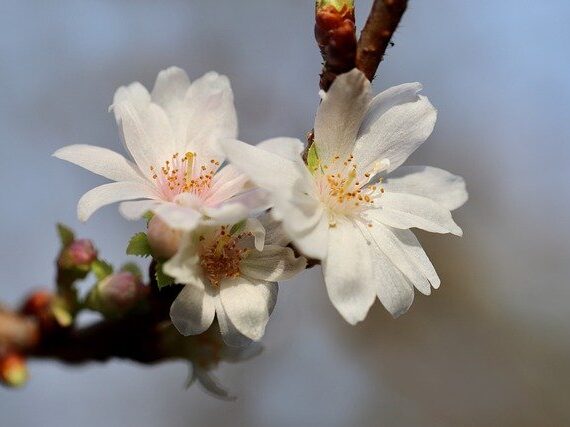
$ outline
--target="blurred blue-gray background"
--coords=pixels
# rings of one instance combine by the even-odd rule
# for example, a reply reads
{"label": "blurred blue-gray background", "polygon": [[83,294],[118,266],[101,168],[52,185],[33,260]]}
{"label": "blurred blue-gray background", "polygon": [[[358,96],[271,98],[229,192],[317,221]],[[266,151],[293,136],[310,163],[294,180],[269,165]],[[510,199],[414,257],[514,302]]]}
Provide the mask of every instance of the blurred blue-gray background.
{"label": "blurred blue-gray background", "polygon": [[[278,304],[264,339],[265,353],[241,365],[224,365],[216,373],[239,398],[235,403],[220,402],[196,387],[183,391],[186,369],[183,363],[144,367],[121,361],[72,369],[54,362],[32,362],[30,384],[18,391],[0,390],[0,425],[8,427],[35,426],[316,426],[337,427],[354,426],[570,426],[570,100],[569,2],[565,1],[413,1],[375,82],[376,90],[407,81],[420,81],[440,113],[435,132],[409,163],[438,166],[466,177],[471,199],[455,216],[465,233],[463,238],[420,235],[443,280],[442,288],[429,298],[419,296],[408,314],[395,321],[376,303],[365,323],[353,328],[345,324],[329,303],[317,268],[282,286]],[[124,249],[129,237],[143,225],[122,220],[115,207],[105,208],[84,225],[77,222],[74,207],[81,194],[104,180],[49,156],[56,148],[73,143],[86,143],[121,150],[113,118],[107,111],[116,87],[137,80],[150,87],[158,71],[170,65],[182,66],[193,79],[212,69],[227,74],[233,81],[242,139],[253,143],[277,135],[302,137],[311,126],[318,100],[316,83],[321,61],[313,39],[313,0],[167,0],[3,1],[0,7],[0,293],[2,302],[16,305],[27,290],[51,285],[57,242],[53,225],[60,220],[76,228],[80,236],[94,237],[104,257],[117,264],[125,260]],[[361,25],[371,1],[356,1]]]}

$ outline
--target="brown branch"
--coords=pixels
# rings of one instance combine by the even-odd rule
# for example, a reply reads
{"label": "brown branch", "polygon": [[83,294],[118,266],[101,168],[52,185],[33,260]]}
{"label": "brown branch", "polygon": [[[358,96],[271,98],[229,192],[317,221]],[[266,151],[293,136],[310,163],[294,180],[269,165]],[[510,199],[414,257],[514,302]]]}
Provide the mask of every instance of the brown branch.
{"label": "brown branch", "polygon": [[39,343],[40,332],[39,331],[39,323],[33,318],[20,315],[3,308],[0,311],[0,354],[9,349],[20,351],[32,348]]}
{"label": "brown branch", "polygon": [[[79,364],[94,361],[104,361],[114,358],[128,359],[142,363],[153,363],[180,356],[180,349],[170,345],[172,340],[167,339],[172,328],[168,314],[170,306],[180,290],[180,286],[172,286],[159,290],[155,280],[151,280],[150,292],[142,307],[127,313],[123,317],[102,320],[88,327],[78,327],[74,325],[67,327],[61,327],[53,317],[49,319],[42,307],[44,301],[48,303],[51,297],[45,293],[34,293],[19,312],[0,307],[0,356],[17,352],[27,358],[48,358],[71,364]],[[150,276],[154,279],[154,264],[151,264]],[[42,300],[42,304],[37,303],[38,298]]]}
{"label": "brown branch", "polygon": [[371,82],[374,77],[377,69],[383,57],[393,35],[407,7],[407,0],[375,0],[372,7],[370,14],[363,29],[357,46],[356,63],[357,68],[361,70]]}

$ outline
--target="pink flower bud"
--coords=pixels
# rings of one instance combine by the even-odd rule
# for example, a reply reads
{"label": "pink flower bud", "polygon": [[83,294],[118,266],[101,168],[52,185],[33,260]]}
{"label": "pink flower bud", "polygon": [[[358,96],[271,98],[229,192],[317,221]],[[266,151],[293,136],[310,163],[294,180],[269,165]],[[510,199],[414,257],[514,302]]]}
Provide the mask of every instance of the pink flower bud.
{"label": "pink flower bud", "polygon": [[87,239],[80,239],[74,241],[68,246],[64,248],[58,261],[60,267],[66,269],[88,267],[97,257],[97,252],[92,242]]}
{"label": "pink flower bud", "polygon": [[155,216],[151,220],[148,225],[148,240],[155,257],[161,259],[168,259],[175,255],[180,245],[181,233],[180,231],[172,229],[163,221],[159,217]]}
{"label": "pink flower bud", "polygon": [[99,282],[95,290],[96,295],[94,308],[105,313],[118,313],[123,312],[131,308],[139,301],[146,296],[147,291],[147,287],[143,285],[139,277],[130,272],[121,272],[111,275]]}

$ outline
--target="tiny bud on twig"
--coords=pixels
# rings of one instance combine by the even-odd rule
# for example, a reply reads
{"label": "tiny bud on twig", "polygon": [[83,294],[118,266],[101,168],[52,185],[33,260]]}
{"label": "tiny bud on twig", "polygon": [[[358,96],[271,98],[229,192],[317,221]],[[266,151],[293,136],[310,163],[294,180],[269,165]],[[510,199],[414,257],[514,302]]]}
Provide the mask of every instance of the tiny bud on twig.
{"label": "tiny bud on twig", "polygon": [[342,74],[349,71],[355,67],[356,51],[357,43],[354,10],[354,2],[351,0],[347,1],[339,0],[334,1],[330,0],[320,0],[316,5],[315,37],[319,46],[324,62],[320,82],[321,89],[327,91],[337,75]]}
{"label": "tiny bud on twig", "polygon": [[28,381],[28,373],[26,361],[22,356],[17,353],[10,353],[0,357],[0,381],[5,385],[11,387],[21,387]]}

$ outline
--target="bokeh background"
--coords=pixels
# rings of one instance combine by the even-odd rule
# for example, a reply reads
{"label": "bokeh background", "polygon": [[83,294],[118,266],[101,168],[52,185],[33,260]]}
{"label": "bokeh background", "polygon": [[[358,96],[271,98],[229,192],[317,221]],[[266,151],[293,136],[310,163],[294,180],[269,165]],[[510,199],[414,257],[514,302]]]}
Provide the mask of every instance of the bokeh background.
{"label": "bokeh background", "polygon": [[[570,426],[570,107],[569,3],[565,1],[412,1],[374,85],[377,91],[402,82],[421,81],[440,114],[434,134],[408,163],[438,166],[466,177],[471,200],[454,215],[466,234],[461,238],[419,235],[443,279],[443,286],[429,298],[418,295],[410,313],[395,321],[376,303],[366,321],[355,328],[345,324],[329,303],[317,268],[282,286],[278,304],[267,331],[262,356],[239,365],[223,365],[216,374],[240,398],[234,403],[218,401],[196,386],[184,392],[186,368],[182,362],[146,368],[122,361],[71,369],[54,362],[33,362],[30,382],[22,391],[0,390],[0,425],[8,427],[35,426],[300,426]],[[181,65],[194,79],[212,68],[229,76],[234,86],[242,139],[254,143],[273,135],[302,136],[311,126],[318,100],[316,84],[321,60],[312,37],[313,0],[167,0],[20,1],[4,0],[0,6],[0,293],[2,302],[16,305],[26,290],[51,285],[57,242],[53,224],[60,220],[76,228],[80,236],[94,237],[105,258],[121,264],[128,238],[143,225],[122,220],[115,207],[105,208],[84,225],[75,220],[75,205],[81,194],[104,180],[49,156],[56,148],[73,143],[88,143],[121,150],[113,118],[107,111],[116,87],[137,80],[150,87],[158,71],[170,65]],[[370,1],[356,0],[360,24],[368,12]]]}

